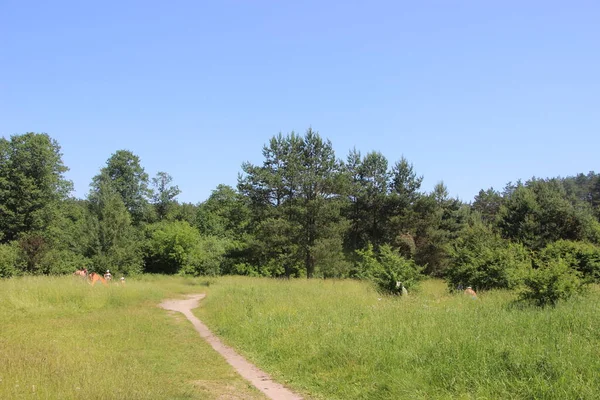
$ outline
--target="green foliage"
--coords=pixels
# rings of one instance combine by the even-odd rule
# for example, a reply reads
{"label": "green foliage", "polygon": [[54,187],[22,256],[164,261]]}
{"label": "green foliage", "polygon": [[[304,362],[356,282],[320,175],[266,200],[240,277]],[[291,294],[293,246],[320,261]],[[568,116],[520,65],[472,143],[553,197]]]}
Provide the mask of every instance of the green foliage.
{"label": "green foliage", "polygon": [[350,204],[346,212],[347,216],[350,221],[350,229],[348,235],[348,241],[352,249],[363,248],[368,243],[372,243],[376,246],[383,243],[386,233],[388,214],[388,187],[390,176],[387,159],[379,152],[370,152],[361,158],[361,153],[354,150],[348,156],[344,172],[349,175],[350,185]]}
{"label": "green foliage", "polygon": [[351,265],[345,258],[343,251],[343,241],[341,235],[332,235],[331,237],[327,237],[317,240],[311,251],[315,258],[315,275],[319,277],[328,278],[343,278],[348,276]]}
{"label": "green foliage", "polygon": [[189,275],[209,275],[213,276],[221,274],[224,257],[230,244],[229,240],[211,236],[200,236],[198,230],[184,221],[173,221],[171,222],[162,222],[151,225],[146,230],[145,262],[146,272]]}
{"label": "green foliage", "polygon": [[567,261],[559,258],[550,261],[541,265],[536,269],[532,270],[529,275],[525,278],[525,288],[520,295],[520,299],[526,301],[531,302],[538,306],[556,305],[558,301],[567,299],[583,291],[584,285],[580,278],[580,273],[572,269]]}
{"label": "green foliage", "polygon": [[303,267],[303,262],[299,244],[289,239],[297,236],[301,228],[299,224],[289,220],[289,219],[270,217],[258,223],[256,227],[254,238],[249,243],[252,260],[266,276],[278,277],[283,276],[289,277],[294,276],[299,276]]}
{"label": "green foliage", "polygon": [[414,259],[420,265],[424,266],[424,273],[433,276],[443,276],[450,263],[448,251],[448,244],[454,241],[463,227],[469,215],[469,208],[457,199],[449,198],[446,187],[441,181],[435,187],[432,193],[419,197],[413,207],[413,216],[414,221],[410,223],[414,226],[414,237],[416,248]]}
{"label": "green foliage", "polygon": [[281,134],[271,139],[268,145],[263,148],[265,159],[262,166],[255,166],[246,162],[242,167],[245,175],[239,177],[238,188],[241,194],[247,198],[253,215],[254,233],[259,238],[269,238],[267,231],[276,231],[278,238],[285,238],[274,247],[267,243],[253,247],[260,253],[253,256],[262,260],[260,265],[272,265],[276,259],[284,258],[286,276],[292,275],[298,263],[302,261],[305,275],[311,277],[315,275],[318,261],[315,252],[317,243],[329,234],[341,234],[340,230],[330,227],[342,223],[340,212],[343,203],[339,195],[343,187],[343,175],[341,163],[336,159],[331,142],[324,140],[313,129],[308,129],[303,138],[293,133],[285,137]]}
{"label": "green foliage", "polygon": [[[133,274],[142,271],[145,259],[149,270],[202,274],[244,274],[253,276],[342,278],[363,274],[348,261],[370,242],[377,250],[388,244],[398,254],[420,266],[427,275],[448,278],[452,284],[468,283],[482,288],[518,286],[524,262],[524,249],[539,253],[542,258],[562,257],[587,280],[599,282],[597,252],[593,246],[600,244],[600,175],[592,172],[562,179],[532,179],[526,183],[508,184],[503,194],[491,189],[479,192],[471,206],[450,196],[448,188],[440,181],[429,194],[420,192],[423,177],[416,174],[412,165],[403,157],[391,167],[379,151],[371,151],[362,156],[358,150],[351,151],[345,163],[336,158],[332,143],[310,128],[303,134],[275,135],[263,148],[264,161],[259,165],[243,164],[236,189],[220,184],[207,200],[199,204],[179,203],[176,198],[180,191],[166,172],[160,172],[152,180],[155,191],[148,189],[148,177],[137,155],[127,150],[116,151],[93,179],[87,200],[67,198],[72,186],[63,176],[66,171],[58,143],[45,134],[28,133],[0,139],[0,243],[13,243],[17,256],[10,270],[20,274],[71,273],[73,269],[88,265],[91,270]],[[144,243],[145,226],[157,222],[182,221],[199,230],[185,250],[168,252],[157,245]],[[522,245],[505,242],[489,232],[476,239],[461,231],[471,214],[478,215],[505,239]],[[590,245],[557,245],[544,249],[558,240],[585,241]],[[381,262],[381,249],[376,259]]]}
{"label": "green foliage", "polygon": [[268,274],[264,273],[261,274],[261,272],[257,270],[257,268],[247,263],[240,263],[234,264],[230,270],[230,273],[236,275],[240,275],[253,277],[264,276],[269,276]]}
{"label": "green foliage", "polygon": [[487,189],[489,190],[480,190],[476,196],[472,205],[472,209],[480,214],[483,221],[489,224],[494,223],[497,215],[499,211],[502,204],[502,198],[501,194],[492,188]]}
{"label": "green foliage", "polygon": [[[422,278],[420,273],[422,269],[417,266],[413,260],[406,259],[401,256],[388,245],[384,245],[380,247],[378,254],[373,251],[373,247],[370,243],[365,249],[356,251],[358,258],[355,273],[356,278],[368,279],[375,283],[380,291],[391,294],[402,294],[402,285],[407,289],[411,289],[415,287]],[[401,283],[400,287],[397,282]]]}
{"label": "green foliage", "polygon": [[226,185],[218,185],[207,200],[198,206],[197,211],[196,222],[201,234],[221,237],[238,238],[246,231],[250,218],[250,211],[244,198],[231,187]]}
{"label": "green foliage", "polygon": [[598,240],[598,229],[597,222],[594,218],[590,207],[575,199],[569,198],[561,181],[554,179],[548,180],[531,180],[524,185],[520,183],[513,187],[508,188],[504,201],[497,215],[497,224],[504,237],[521,242],[531,249],[538,250],[553,242],[561,239],[568,240]]}
{"label": "green foliage", "polygon": [[591,171],[586,174],[580,173],[575,176],[562,179],[562,182],[568,195],[582,201],[587,203],[596,213],[596,216],[600,216],[600,174]]}
{"label": "green foliage", "polygon": [[22,135],[14,135],[8,140],[0,137],[0,230],[2,238],[6,242],[18,239],[21,234],[35,231],[40,232],[44,231],[55,218],[59,202],[66,198],[72,187],[72,183],[64,178],[64,174],[68,169],[63,163],[59,144],[46,134],[27,133]]}
{"label": "green foliage", "polygon": [[[92,260],[80,254],[67,250],[63,250],[51,249],[45,256],[42,263],[42,269],[44,274],[57,275],[66,275],[71,274],[75,271],[87,268],[91,270],[93,266]],[[110,265],[107,269],[113,268]]]}
{"label": "green foliage", "polygon": [[109,269],[114,273],[133,274],[140,273],[142,269],[141,237],[139,233],[131,224],[131,218],[121,197],[113,187],[111,181],[100,181],[98,185],[92,189],[89,200],[90,208],[90,213],[87,218],[86,227],[87,239],[87,249],[84,255],[92,260],[92,269],[99,273]]}
{"label": "green foliage", "polygon": [[237,239],[228,239],[227,249],[225,254],[224,254],[220,269],[222,274],[225,275],[235,274],[239,275],[260,276],[257,264],[250,262],[248,255],[250,252],[250,242],[253,236],[246,234]]}
{"label": "green foliage", "polygon": [[13,276],[18,274],[19,272],[16,266],[18,258],[18,249],[15,243],[2,243],[0,246],[0,278],[5,278]]}
{"label": "green foliage", "polygon": [[561,240],[550,244],[541,251],[539,255],[540,260],[547,263],[553,260],[561,258],[573,269],[579,272],[586,281],[600,283],[600,247],[586,242],[580,242]]}
{"label": "green foliage", "polygon": [[44,235],[34,232],[30,232],[21,235],[20,239],[17,241],[19,252],[18,262],[17,264],[19,269],[23,272],[29,274],[45,273],[46,271],[44,261],[50,248],[49,242]]}
{"label": "green foliage", "polygon": [[346,234],[346,250],[351,252],[363,248],[369,243],[378,246],[385,243],[402,246],[405,253],[411,257],[416,253],[415,240],[411,240],[413,248],[405,248],[407,242],[403,241],[396,243],[397,239],[413,235],[416,228],[414,208],[415,204],[422,195],[419,191],[423,177],[416,175],[412,165],[403,156],[389,171],[387,159],[380,153],[373,151],[362,157],[360,152],[355,149],[348,154],[344,172],[348,181],[347,200],[344,210],[344,215],[349,221],[349,228]]}
{"label": "green foliage", "polygon": [[51,248],[55,250],[63,250],[82,255],[86,253],[89,239],[88,222],[90,215],[89,203],[84,200],[72,199],[70,198],[60,203],[59,211],[55,218],[46,230],[45,234],[49,241]]}
{"label": "green foliage", "polygon": [[186,265],[185,264],[179,273],[197,276],[201,275],[214,276],[222,275],[222,265],[224,261],[224,257],[230,244],[230,240],[211,236],[200,237],[200,241],[191,254],[191,256]]}
{"label": "green foliage", "polygon": [[355,252],[357,257],[355,261],[353,269],[351,271],[350,276],[354,278],[363,279],[372,279],[377,273],[377,271],[381,269],[381,265],[378,260],[372,244],[368,244],[364,249],[357,249]]}
{"label": "green foliage", "polygon": [[420,196],[419,191],[421,187],[423,176],[417,176],[412,164],[403,156],[400,161],[396,162],[392,170],[390,187],[393,195],[395,195],[395,201],[400,209],[406,209],[412,205]]}
{"label": "green foliage", "polygon": [[168,220],[174,220],[185,221],[189,223],[190,225],[195,226],[196,222],[197,206],[191,203],[173,203],[169,213],[167,217]]}
{"label": "green foliage", "polygon": [[[426,196],[419,191],[424,176],[417,176],[412,165],[403,156],[393,167],[390,175],[391,179],[389,186],[390,191],[386,200],[386,210],[388,217],[385,228],[386,232],[386,241],[399,249],[402,255],[408,258],[415,258],[417,254],[417,233],[419,233],[419,246],[428,245],[426,230],[421,228],[425,225],[420,222],[423,218],[427,219],[430,215],[418,213],[419,204]],[[428,251],[420,251],[418,255],[428,254]]]}
{"label": "green foliage", "polygon": [[479,290],[485,290],[499,288],[513,289],[520,285],[531,267],[531,259],[526,249],[520,243],[511,243],[492,231],[490,227],[475,219],[474,223],[466,227],[455,241],[448,245],[448,252],[450,256],[450,265],[444,275],[451,288],[471,286]]}
{"label": "green foliage", "polygon": [[113,276],[122,275],[135,275],[143,272],[143,260],[139,240],[142,238],[132,237],[120,245],[112,248],[108,252],[95,255],[91,259],[91,271],[102,272],[110,270]]}
{"label": "green foliage", "polygon": [[382,245],[379,251],[379,261],[382,268],[375,277],[376,282],[380,288],[390,293],[401,292],[401,288],[397,287],[397,282],[401,282],[404,287],[408,289],[413,289],[422,278],[421,272],[422,268],[418,267],[413,260],[403,258],[398,254],[388,245]]}
{"label": "green foliage", "polygon": [[176,202],[175,198],[181,193],[177,185],[172,185],[172,177],[165,172],[158,172],[156,177],[152,178],[152,183],[155,188],[155,190],[152,196],[153,203],[158,220],[162,220],[167,218]]}
{"label": "green foliage", "polygon": [[145,272],[173,274],[178,273],[184,267],[190,265],[200,243],[200,234],[196,229],[184,221],[174,221],[172,222],[161,222],[148,226],[146,232],[147,239],[144,251],[145,255]]}
{"label": "green foliage", "polygon": [[99,191],[102,184],[110,184],[121,198],[134,223],[138,223],[147,217],[149,212],[148,201],[152,193],[148,186],[148,176],[143,167],[141,166],[139,157],[127,150],[118,150],[107,160],[106,165],[99,174],[93,177],[91,197],[94,193]]}

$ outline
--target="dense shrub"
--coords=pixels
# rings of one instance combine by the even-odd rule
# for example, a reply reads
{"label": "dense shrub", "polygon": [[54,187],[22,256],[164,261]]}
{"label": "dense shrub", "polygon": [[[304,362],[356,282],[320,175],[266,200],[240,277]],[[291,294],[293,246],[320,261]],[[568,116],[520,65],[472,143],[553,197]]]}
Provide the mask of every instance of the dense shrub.
{"label": "dense shrub", "polygon": [[145,248],[145,260],[147,272],[189,275],[221,275],[222,269],[225,253],[233,245],[231,240],[214,236],[201,236],[198,230],[185,221],[173,221],[171,222],[161,222],[150,226],[147,230],[147,240]]}
{"label": "dense shrub", "polygon": [[528,252],[523,245],[505,240],[495,233],[487,226],[482,223],[477,223],[465,228],[457,240],[449,246],[448,251],[450,258],[450,265],[446,272],[445,277],[451,287],[471,286],[479,290],[484,290],[496,288],[516,288],[522,283],[524,278],[531,267],[531,259]]}
{"label": "dense shrub", "polygon": [[390,245],[384,245],[380,247],[379,254],[376,255],[371,244],[365,250],[357,250],[358,260],[355,271],[355,277],[372,280],[382,292],[394,294],[401,294],[401,286],[397,286],[397,282],[401,282],[406,289],[414,288],[421,279],[421,268],[417,266],[413,260],[406,259],[393,250]]}
{"label": "dense shrub", "polygon": [[68,250],[50,250],[43,259],[42,263],[42,271],[46,274],[57,275],[68,274],[72,274],[74,271],[86,268],[92,270],[92,264],[91,260],[81,255]]}
{"label": "dense shrub", "polygon": [[583,290],[583,284],[578,271],[572,269],[567,261],[560,258],[541,265],[537,268],[532,270],[524,280],[525,287],[519,296],[521,300],[527,301],[539,306],[555,305],[560,300],[569,298]]}
{"label": "dense shrub", "polygon": [[315,276],[327,278],[339,278],[346,277],[350,268],[350,263],[346,261],[343,252],[343,242],[341,237],[333,237],[329,238],[324,238],[317,240],[313,247],[313,251],[315,262]]}
{"label": "dense shrub", "polygon": [[360,279],[371,279],[377,270],[381,268],[381,266],[378,260],[373,247],[370,243],[366,248],[362,249],[355,250],[356,258],[353,267],[350,272],[350,277]]}
{"label": "dense shrub", "polygon": [[237,263],[231,266],[230,270],[229,271],[230,274],[250,276],[257,277],[262,275],[259,273],[257,268],[253,266],[248,263],[242,263],[244,262],[240,263]]}
{"label": "dense shrub", "polygon": [[98,272],[103,272],[109,269],[114,276],[121,275],[135,275],[143,272],[143,258],[140,246],[135,243],[131,243],[128,247],[114,247],[106,253],[96,255],[92,257],[90,270]]}
{"label": "dense shrub", "polygon": [[0,278],[10,277],[18,273],[16,266],[18,255],[18,251],[17,247],[13,244],[7,243],[9,244],[0,244]]}
{"label": "dense shrub", "polygon": [[179,272],[184,267],[190,264],[191,260],[198,257],[195,253],[200,252],[197,248],[200,242],[200,235],[198,230],[185,221],[174,221],[172,222],[163,222],[151,225],[147,229],[147,239],[145,249],[145,264],[147,272],[174,274]]}
{"label": "dense shrub", "polygon": [[571,268],[580,272],[586,281],[600,283],[600,247],[594,245],[586,242],[578,242],[574,241],[560,240],[549,245],[540,252],[539,257],[541,262],[548,262],[560,258],[567,262]]}
{"label": "dense shrub", "polygon": [[200,275],[207,275],[214,276],[222,274],[221,267],[229,244],[229,240],[213,236],[200,237],[200,238],[194,247],[192,248],[187,261],[180,271],[181,274]]}
{"label": "dense shrub", "polygon": [[18,244],[18,249],[17,268],[28,274],[44,273],[44,261],[50,248],[50,243],[44,235],[39,233],[28,233],[22,235],[17,242]]}
{"label": "dense shrub", "polygon": [[574,240],[587,240],[596,241],[600,233],[598,223],[594,218],[591,210],[588,205],[575,201],[569,197],[563,184],[559,179],[534,179],[523,185],[519,183],[506,193],[497,215],[497,225],[505,238],[520,242],[531,249],[538,250],[553,242],[561,239]]}

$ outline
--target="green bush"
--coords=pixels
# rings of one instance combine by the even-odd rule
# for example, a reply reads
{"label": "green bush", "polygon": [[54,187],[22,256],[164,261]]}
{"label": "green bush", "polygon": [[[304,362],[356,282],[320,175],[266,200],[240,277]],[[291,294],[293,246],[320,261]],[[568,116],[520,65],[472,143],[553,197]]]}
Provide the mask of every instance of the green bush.
{"label": "green bush", "polygon": [[587,242],[580,242],[564,240],[560,240],[549,245],[542,250],[539,255],[539,259],[543,262],[548,262],[560,258],[566,261],[570,267],[580,272],[586,281],[600,283],[600,247]]}
{"label": "green bush", "polygon": [[96,255],[92,257],[90,271],[102,273],[107,270],[110,270],[113,276],[122,275],[135,275],[143,272],[143,260],[140,246],[132,242],[128,247],[114,247],[106,253]]}
{"label": "green bush", "polygon": [[202,275],[216,276],[221,274],[221,268],[230,240],[213,236],[201,237],[190,253],[187,262],[180,271],[181,274]]}
{"label": "green bush", "polygon": [[355,250],[356,257],[352,268],[349,274],[351,278],[362,279],[371,279],[376,269],[380,268],[380,265],[376,257],[373,246],[369,243],[367,247],[363,249],[359,249]]}
{"label": "green bush", "polygon": [[199,253],[198,246],[201,240],[198,230],[185,221],[174,221],[172,222],[162,222],[152,225],[147,228],[147,239],[144,253],[145,257],[146,272],[174,274],[180,272],[182,268],[190,266],[190,259],[197,258]]}
{"label": "green bush", "polygon": [[312,249],[315,260],[315,276],[326,278],[338,278],[347,277],[350,266],[349,262],[344,258],[343,249],[343,242],[341,236],[335,236],[337,237],[324,238],[318,239]]}
{"label": "green bush", "polygon": [[238,263],[234,264],[231,268],[230,273],[237,275],[244,275],[249,276],[256,277],[260,276],[259,271],[258,273],[257,268],[253,267],[251,264],[242,262],[243,263]]}
{"label": "green bush", "polygon": [[583,290],[583,283],[580,278],[581,274],[577,271],[572,269],[567,261],[559,258],[540,265],[537,269],[533,269],[525,279],[525,288],[520,295],[520,299],[524,301],[531,302],[538,306],[554,305],[560,300],[567,299],[579,293]]}
{"label": "green bush", "polygon": [[13,244],[8,243],[6,244],[0,244],[0,278],[4,278],[13,276],[18,274],[19,271],[17,270],[16,265],[18,257],[18,251],[17,247]]}
{"label": "green bush", "polygon": [[78,270],[86,268],[91,268],[91,260],[81,255],[68,250],[50,250],[45,256],[42,262],[43,271],[46,274],[56,275],[71,274]]}
{"label": "green bush", "polygon": [[354,277],[370,280],[375,283],[379,290],[386,293],[395,294],[401,294],[401,288],[396,283],[401,282],[406,289],[414,289],[422,277],[421,273],[421,268],[417,266],[413,260],[406,259],[397,253],[388,245],[381,246],[379,250],[379,254],[375,254],[373,247],[370,243],[366,249],[355,251],[358,257],[357,266],[354,271]]}
{"label": "green bush", "polygon": [[501,238],[498,234],[494,233],[489,227],[481,223],[477,223],[464,229],[458,239],[448,247],[448,252],[450,259],[450,264],[445,274],[445,278],[451,287],[471,286],[479,290],[485,290],[497,288],[515,288],[522,284],[524,278],[531,268],[531,259],[527,250],[520,243],[513,243]]}
{"label": "green bush", "polygon": [[231,240],[212,236],[201,236],[198,230],[185,221],[173,221],[153,224],[147,228],[147,239],[145,247],[145,254],[146,272],[188,275],[220,275],[225,255],[231,244]]}

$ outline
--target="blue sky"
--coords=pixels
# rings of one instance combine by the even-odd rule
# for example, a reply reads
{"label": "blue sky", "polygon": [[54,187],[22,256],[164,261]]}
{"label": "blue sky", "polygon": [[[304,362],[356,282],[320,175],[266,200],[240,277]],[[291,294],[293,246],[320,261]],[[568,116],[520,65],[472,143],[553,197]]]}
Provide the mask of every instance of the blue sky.
{"label": "blue sky", "polygon": [[242,161],[262,162],[261,147],[277,132],[303,132],[310,126],[332,141],[338,157],[345,158],[350,148],[381,151],[391,163],[405,156],[424,177],[423,189],[430,190],[443,179],[451,194],[469,202],[481,188],[501,188],[509,181],[599,171],[600,113],[600,2],[556,1],[228,1],[23,1],[1,0],[0,5],[0,136],[43,131],[59,141],[78,197],[85,197],[91,180],[115,150],[128,149],[139,155],[148,174],[166,170],[182,190],[180,201],[202,202],[219,183],[235,185]]}

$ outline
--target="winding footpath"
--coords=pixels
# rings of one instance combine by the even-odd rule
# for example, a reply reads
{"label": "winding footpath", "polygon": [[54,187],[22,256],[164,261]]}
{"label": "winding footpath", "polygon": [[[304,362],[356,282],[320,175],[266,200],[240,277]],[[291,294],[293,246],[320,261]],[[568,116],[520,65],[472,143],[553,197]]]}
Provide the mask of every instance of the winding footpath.
{"label": "winding footpath", "polygon": [[269,398],[275,400],[302,400],[302,397],[294,393],[280,384],[272,380],[270,376],[249,362],[230,347],[224,344],[196,317],[191,312],[192,309],[198,307],[199,301],[205,297],[205,293],[204,294],[189,295],[187,299],[181,300],[168,300],[164,301],[159,305],[164,309],[183,313],[186,317],[193,325],[202,338],[204,338],[217,352],[221,354],[230,365],[244,378],[252,384]]}

